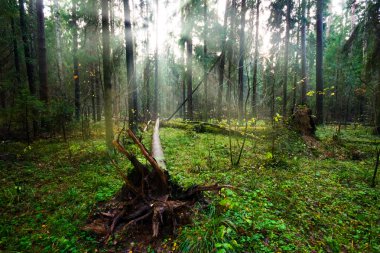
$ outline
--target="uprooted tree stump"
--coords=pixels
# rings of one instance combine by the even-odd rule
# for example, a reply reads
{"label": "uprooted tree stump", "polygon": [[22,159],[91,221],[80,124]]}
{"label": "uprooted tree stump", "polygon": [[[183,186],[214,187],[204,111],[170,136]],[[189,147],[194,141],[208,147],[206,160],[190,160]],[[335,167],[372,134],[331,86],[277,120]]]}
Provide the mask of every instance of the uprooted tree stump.
{"label": "uprooted tree stump", "polygon": [[306,106],[298,106],[295,111],[291,117],[290,124],[292,128],[304,136],[310,136],[314,137],[315,136],[316,128],[314,120],[312,116],[312,112],[311,109]]}
{"label": "uprooted tree stump", "polygon": [[211,191],[232,186],[224,185],[194,186],[186,190],[171,181],[170,176],[167,172],[162,148],[160,143],[159,134],[159,120],[157,119],[153,132],[152,145],[152,152],[150,155],[145,147],[138,139],[131,130],[127,129],[127,134],[139,148],[141,152],[149,163],[149,167],[142,164],[135,155],[122,146],[119,140],[114,140],[113,144],[117,150],[128,158],[135,168],[126,176],[116,165],[117,170],[124,180],[124,184],[122,188],[114,198],[106,203],[99,205],[89,219],[89,224],[84,227],[85,230],[95,232],[99,237],[101,241],[106,242],[118,231],[125,230],[133,225],[145,224],[143,226],[151,225],[151,238],[157,238],[162,227],[170,227],[172,232],[174,232],[178,224],[187,224],[190,219],[190,209],[196,202],[202,200],[202,191]]}

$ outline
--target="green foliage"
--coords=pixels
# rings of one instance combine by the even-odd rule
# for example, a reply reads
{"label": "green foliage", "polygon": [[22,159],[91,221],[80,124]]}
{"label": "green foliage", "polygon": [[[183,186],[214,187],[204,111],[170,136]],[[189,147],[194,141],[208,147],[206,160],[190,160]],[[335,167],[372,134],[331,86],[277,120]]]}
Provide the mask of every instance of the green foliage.
{"label": "green foliage", "polygon": [[[206,195],[210,204],[206,207],[198,205],[194,210],[193,224],[178,229],[178,237],[171,244],[172,251],[187,252],[341,252],[376,252],[380,250],[378,218],[379,202],[379,187],[372,189],[369,185],[374,163],[374,148],[380,140],[372,136],[369,128],[359,125],[341,128],[340,143],[333,143],[332,136],[335,132],[335,127],[327,126],[319,129],[316,134],[327,150],[310,153],[298,135],[279,126],[275,154],[270,152],[272,130],[264,121],[260,121],[248,132],[255,135],[255,139],[246,142],[240,166],[229,168],[229,138],[225,135],[195,132],[190,125],[186,130],[171,128],[162,128],[160,134],[171,178],[184,186],[219,183],[233,185],[234,189],[224,188],[218,194],[210,193]],[[0,249],[5,251],[60,252],[93,252],[97,246],[94,237],[80,229],[85,223],[90,211],[97,202],[109,199],[120,189],[122,182],[110,163],[102,137],[86,142],[72,139],[69,144],[50,140],[37,141],[29,146],[21,143],[9,143],[6,151],[15,155],[15,160],[0,162],[0,212]],[[359,160],[352,159],[351,153],[354,148],[366,153]],[[121,156],[116,156],[121,168],[130,169],[130,164]],[[150,147],[149,133],[143,133],[144,146]],[[184,123],[174,122],[180,126],[189,126]],[[153,245],[146,251],[154,252]],[[241,137],[235,137],[241,142]],[[325,153],[330,154],[328,159]]]}
{"label": "green foliage", "polygon": [[1,179],[0,196],[0,210],[2,214],[0,218],[0,249],[5,251],[34,252],[83,252],[93,250],[96,246],[95,239],[81,229],[85,222],[91,209],[97,200],[103,200],[115,194],[122,184],[116,173],[109,164],[105,147],[102,139],[91,142],[73,141],[68,150],[66,143],[46,141],[38,141],[29,146],[19,143],[15,143],[9,146],[8,151],[17,154],[17,162],[0,162],[0,175]]}

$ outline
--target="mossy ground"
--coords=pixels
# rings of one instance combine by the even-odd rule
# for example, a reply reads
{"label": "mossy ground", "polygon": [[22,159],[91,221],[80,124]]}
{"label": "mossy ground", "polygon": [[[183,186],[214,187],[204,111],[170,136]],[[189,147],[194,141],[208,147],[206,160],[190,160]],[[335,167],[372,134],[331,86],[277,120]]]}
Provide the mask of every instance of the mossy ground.
{"label": "mossy ground", "polygon": [[[223,189],[219,194],[207,193],[210,203],[206,210],[195,209],[193,225],[181,228],[177,238],[166,238],[161,248],[165,251],[200,252],[380,252],[380,187],[369,188],[374,166],[374,153],[380,139],[371,135],[370,129],[360,126],[346,126],[337,137],[334,126],[321,127],[317,132],[322,148],[309,149],[297,135],[279,126],[276,134],[262,121],[255,127],[249,127],[248,131],[257,137],[247,139],[239,166],[231,166],[230,149],[236,162],[242,137],[231,137],[232,149],[228,136],[208,133],[197,133],[191,129],[162,128],[160,133],[169,171],[173,179],[183,186],[218,183],[234,185],[237,190]],[[93,236],[81,230],[90,212],[97,202],[109,199],[120,189],[122,182],[110,161],[111,157],[118,160],[122,168],[130,168],[129,163],[121,156],[107,153],[99,126],[95,126],[92,139],[84,141],[72,136],[67,144],[57,139],[35,141],[31,146],[21,143],[3,144],[2,151],[15,156],[0,163],[0,251],[39,252],[94,252],[98,245]],[[145,144],[149,147],[149,132],[143,136]],[[274,153],[272,153],[272,141],[274,137]]]}

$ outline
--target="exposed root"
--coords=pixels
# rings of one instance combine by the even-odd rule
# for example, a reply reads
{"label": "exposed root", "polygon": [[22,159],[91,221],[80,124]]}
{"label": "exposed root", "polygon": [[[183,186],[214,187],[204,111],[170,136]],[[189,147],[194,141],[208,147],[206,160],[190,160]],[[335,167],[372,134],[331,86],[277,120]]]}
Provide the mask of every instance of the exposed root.
{"label": "exposed root", "polygon": [[223,188],[234,188],[233,186],[225,185],[194,186],[186,190],[175,184],[170,180],[170,176],[165,170],[166,167],[158,132],[159,122],[157,121],[154,129],[152,147],[153,151],[151,155],[146,148],[136,137],[132,131],[127,130],[128,135],[138,147],[151,166],[151,169],[145,166],[129,151],[120,143],[118,139],[113,142],[115,148],[129,159],[135,168],[129,175],[125,175],[114,160],[112,162],[124,181],[124,185],[120,191],[113,199],[106,203],[101,204],[90,219],[90,223],[83,228],[94,232],[99,235],[101,241],[107,243],[117,232],[126,230],[133,225],[142,224],[146,225],[151,224],[151,234],[152,238],[157,238],[165,226],[170,225],[173,233],[178,224],[183,224],[191,219],[187,216],[192,213],[183,210],[190,210],[196,202],[203,198],[201,193],[205,191],[217,191]]}

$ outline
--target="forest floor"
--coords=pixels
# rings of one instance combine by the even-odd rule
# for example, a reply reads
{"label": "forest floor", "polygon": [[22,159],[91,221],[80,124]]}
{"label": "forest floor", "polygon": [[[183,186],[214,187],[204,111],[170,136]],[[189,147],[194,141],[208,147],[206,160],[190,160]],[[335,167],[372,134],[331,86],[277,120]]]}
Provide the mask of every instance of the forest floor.
{"label": "forest floor", "polygon": [[[380,144],[380,138],[371,135],[371,129],[358,125],[351,125],[343,128],[338,136],[334,125],[321,127],[317,130],[318,141],[307,146],[302,138],[285,128],[278,127],[275,132],[263,122],[258,122],[256,126],[247,128],[251,136],[246,140],[239,166],[230,166],[230,151],[235,162],[244,138],[231,136],[231,145],[229,135],[196,132],[190,125],[181,129],[165,127],[159,130],[169,172],[173,180],[186,187],[196,184],[209,185],[215,183],[234,185],[236,189],[223,189],[218,193],[206,193],[209,204],[207,208],[195,207],[192,224],[180,228],[177,237],[169,236],[164,237],[160,246],[139,245],[130,241],[127,248],[120,234],[106,246],[100,246],[90,233],[82,230],[91,211],[98,202],[110,199],[121,187],[123,182],[110,161],[111,156],[118,161],[120,168],[131,169],[130,162],[120,155],[107,153],[100,124],[93,126],[91,140],[83,141],[79,134],[71,136],[66,143],[57,138],[36,141],[29,146],[20,142],[1,143],[0,176],[0,252],[121,252],[135,252],[135,248],[143,248],[148,252],[272,252],[380,252],[380,180],[375,188],[370,187],[375,161],[375,148]],[[143,142],[150,148],[150,132],[144,134]]]}

